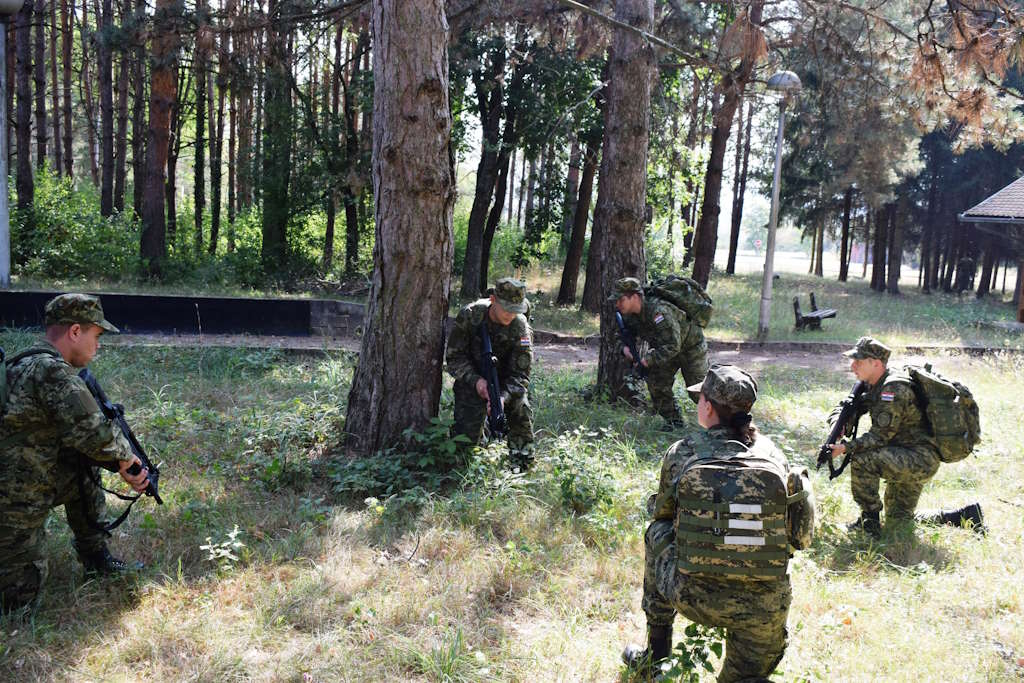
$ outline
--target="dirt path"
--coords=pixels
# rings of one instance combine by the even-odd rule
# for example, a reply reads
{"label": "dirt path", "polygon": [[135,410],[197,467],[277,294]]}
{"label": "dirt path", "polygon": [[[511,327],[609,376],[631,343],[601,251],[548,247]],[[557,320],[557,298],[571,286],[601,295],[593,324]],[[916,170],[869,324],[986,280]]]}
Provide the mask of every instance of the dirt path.
{"label": "dirt path", "polygon": [[[359,352],[359,340],[351,337],[292,337],[286,336],[125,334],[105,336],[102,344],[110,346],[155,347],[280,349],[291,353],[308,354],[339,350]],[[762,346],[757,344],[717,342],[711,341],[709,345],[711,360],[753,367],[776,364],[797,368],[832,370],[843,373],[848,367],[848,362],[841,355],[843,345],[823,344],[809,350],[784,343]],[[588,370],[597,366],[598,348],[594,345],[563,343],[537,343],[535,353],[541,367],[556,369],[575,367]],[[943,365],[959,366],[978,361],[967,355],[956,355],[943,359]],[[928,360],[927,354],[899,354],[899,362],[922,364]]]}

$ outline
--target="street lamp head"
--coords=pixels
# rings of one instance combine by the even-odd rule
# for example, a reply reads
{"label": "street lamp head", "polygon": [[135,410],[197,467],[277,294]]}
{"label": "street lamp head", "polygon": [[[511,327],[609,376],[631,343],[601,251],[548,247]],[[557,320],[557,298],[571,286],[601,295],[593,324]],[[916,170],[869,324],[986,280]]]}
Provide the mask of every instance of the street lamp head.
{"label": "street lamp head", "polygon": [[19,12],[24,3],[24,0],[0,0],[0,17],[6,18]]}
{"label": "street lamp head", "polygon": [[791,71],[784,70],[774,73],[768,80],[766,85],[767,89],[776,91],[786,95],[798,92],[803,87],[798,75]]}

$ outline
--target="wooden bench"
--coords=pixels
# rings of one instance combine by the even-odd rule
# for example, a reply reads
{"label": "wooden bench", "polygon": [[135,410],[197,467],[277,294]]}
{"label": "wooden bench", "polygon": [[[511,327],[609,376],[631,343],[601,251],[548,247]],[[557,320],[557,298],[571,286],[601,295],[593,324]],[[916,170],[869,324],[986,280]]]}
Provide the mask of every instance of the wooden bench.
{"label": "wooden bench", "polygon": [[829,318],[835,318],[837,314],[837,309],[818,309],[816,303],[814,293],[810,294],[811,311],[805,314],[801,312],[798,296],[793,298],[793,303],[795,318],[795,326],[796,330],[809,329],[816,330],[820,330],[822,320]]}

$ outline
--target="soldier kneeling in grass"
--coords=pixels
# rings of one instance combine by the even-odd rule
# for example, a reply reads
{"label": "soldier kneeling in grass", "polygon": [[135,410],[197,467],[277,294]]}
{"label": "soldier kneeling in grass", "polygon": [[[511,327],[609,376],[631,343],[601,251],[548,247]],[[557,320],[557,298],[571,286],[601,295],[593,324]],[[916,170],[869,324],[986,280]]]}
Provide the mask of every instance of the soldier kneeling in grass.
{"label": "soldier kneeling in grass", "polygon": [[782,452],[752,425],[750,411],[757,394],[757,382],[747,373],[732,365],[713,365],[702,383],[687,388],[698,395],[697,418],[703,429],[674,444],[665,454],[658,491],[653,500],[653,519],[645,535],[645,574],[642,606],[647,618],[648,647],[627,646],[622,659],[634,674],[650,676],[672,651],[672,623],[677,612],[696,624],[726,629],[726,653],[718,681],[727,682],[767,678],[781,661],[787,645],[787,618],[792,597],[787,562],[793,551],[809,547],[814,527],[814,510],[807,468],[791,468]]}

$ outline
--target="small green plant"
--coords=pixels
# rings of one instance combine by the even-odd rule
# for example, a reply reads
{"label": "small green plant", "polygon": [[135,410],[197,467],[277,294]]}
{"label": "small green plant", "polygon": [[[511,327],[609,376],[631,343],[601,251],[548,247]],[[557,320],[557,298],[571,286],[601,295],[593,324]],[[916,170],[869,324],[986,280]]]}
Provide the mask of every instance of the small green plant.
{"label": "small green plant", "polygon": [[714,661],[722,657],[725,635],[723,629],[707,627],[696,623],[689,623],[684,630],[684,639],[676,645],[670,658],[662,664],[662,674],[658,681],[686,683],[700,683],[701,671],[710,673],[714,671]]}
{"label": "small green plant", "polygon": [[220,572],[226,572],[231,570],[235,563],[239,561],[239,556],[235,553],[246,546],[237,538],[242,533],[236,524],[231,532],[228,532],[226,540],[214,542],[210,536],[206,537],[206,544],[200,545],[200,549],[207,552],[207,560],[216,563]]}

